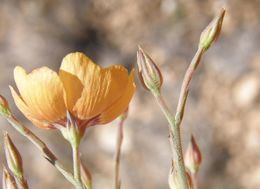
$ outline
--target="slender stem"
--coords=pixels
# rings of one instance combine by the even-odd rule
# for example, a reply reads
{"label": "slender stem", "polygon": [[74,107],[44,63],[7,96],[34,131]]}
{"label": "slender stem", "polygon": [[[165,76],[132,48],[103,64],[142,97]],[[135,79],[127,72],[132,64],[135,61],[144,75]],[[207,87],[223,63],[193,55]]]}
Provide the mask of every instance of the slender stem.
{"label": "slender stem", "polygon": [[120,170],[120,162],[121,152],[121,148],[123,141],[123,126],[124,120],[125,119],[121,118],[118,126],[117,135],[116,148],[115,157],[114,162],[115,160],[114,173],[114,189],[120,189],[121,187]]}
{"label": "slender stem", "polygon": [[192,182],[193,186],[193,189],[198,189],[198,185],[197,174],[193,174],[192,172],[191,177]]}
{"label": "slender stem", "polygon": [[53,153],[42,140],[38,137],[30,130],[19,122],[14,116],[9,116],[5,118],[7,119],[7,120],[18,132],[24,136],[34,144],[42,153],[45,158],[46,159],[54,166],[55,166],[58,171],[71,183],[78,189],[84,189],[81,187],[79,187],[72,174],[64,168],[63,164],[59,161]]}
{"label": "slender stem", "polygon": [[73,163],[74,177],[76,181],[81,183],[81,179],[80,166],[79,148],[79,146],[77,145],[72,145],[73,157]]}
{"label": "slender stem", "polygon": [[185,105],[189,90],[189,86],[194,72],[199,64],[202,56],[204,52],[203,49],[199,48],[196,53],[191,62],[186,72],[183,80],[180,94],[177,107],[175,119],[176,119],[177,125],[180,125],[182,120],[185,108]]}
{"label": "slender stem", "polygon": [[180,128],[175,124],[175,120],[166,104],[164,99],[160,93],[159,95],[155,95],[156,100],[159,105],[165,116],[168,121],[169,125],[169,129],[170,137],[169,136],[170,141],[173,159],[173,163],[175,174],[172,174],[177,176],[177,179],[180,185],[180,189],[188,189],[189,187],[187,181],[186,174],[183,157],[181,139],[180,132]]}
{"label": "slender stem", "polygon": [[189,87],[193,74],[200,62],[202,56],[204,52],[203,49],[199,48],[196,53],[191,62],[185,74],[179,98],[176,113],[174,118],[173,115],[170,111],[165,101],[160,92],[153,92],[154,97],[155,95],[156,100],[164,114],[169,123],[170,142],[173,155],[173,163],[175,174],[179,183],[181,189],[187,189],[189,188],[186,175],[185,166],[183,158],[183,156],[181,140],[180,128],[184,113],[187,98],[189,91]]}

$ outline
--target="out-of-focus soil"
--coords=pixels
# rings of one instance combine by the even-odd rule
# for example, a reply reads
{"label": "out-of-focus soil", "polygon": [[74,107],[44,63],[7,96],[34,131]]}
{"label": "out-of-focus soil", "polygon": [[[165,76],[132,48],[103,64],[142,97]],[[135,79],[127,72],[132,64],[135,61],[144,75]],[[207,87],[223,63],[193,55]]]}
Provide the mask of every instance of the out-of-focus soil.
{"label": "out-of-focus soil", "polygon": [[[127,0],[118,1],[96,0],[55,1],[49,0],[34,1],[30,0],[0,0],[0,93],[7,97],[17,116],[44,140],[70,169],[71,153],[69,146],[57,131],[42,130],[31,125],[16,108],[11,97],[8,85],[14,85],[13,70],[16,65],[21,65],[29,71],[42,66],[47,66],[53,69],[58,70],[62,58],[68,53],[74,51],[83,51],[97,63],[106,66],[113,64],[123,64],[130,69],[136,62],[135,53],[139,44],[149,53],[160,67],[164,78],[164,82],[162,90],[172,110],[175,110],[182,80],[186,69],[196,50],[200,33],[220,8],[224,6],[227,12],[221,37],[203,58],[192,84],[182,127],[183,144],[185,149],[191,133],[193,133],[203,153],[203,161],[199,175],[199,189],[253,189],[260,188],[260,53],[259,0],[218,1],[178,0],[141,0],[137,1]],[[168,188],[167,181],[171,156],[168,139],[167,123],[151,95],[141,87],[137,81],[137,92],[131,104],[128,120],[125,125],[125,136],[122,159],[122,189],[155,189]],[[81,145],[82,158],[93,175],[94,188],[112,188],[113,174],[113,156],[117,122],[115,121],[107,126],[98,126],[88,129]],[[44,159],[33,145],[15,131],[6,121],[0,118],[1,130],[7,130],[23,155],[26,176],[31,189],[42,189],[73,188],[70,184]],[[5,163],[2,149],[0,162]]]}

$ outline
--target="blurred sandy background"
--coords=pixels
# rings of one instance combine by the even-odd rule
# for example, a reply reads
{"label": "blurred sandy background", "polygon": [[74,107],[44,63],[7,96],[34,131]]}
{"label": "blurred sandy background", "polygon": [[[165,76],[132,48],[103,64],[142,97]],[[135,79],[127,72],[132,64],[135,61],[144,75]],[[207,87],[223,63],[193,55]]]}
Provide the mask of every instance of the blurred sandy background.
{"label": "blurred sandy background", "polygon": [[[83,51],[96,62],[105,66],[112,64],[123,64],[131,68],[136,61],[135,54],[139,43],[149,53],[161,68],[164,78],[163,92],[172,109],[175,110],[177,100],[183,75],[196,49],[200,33],[223,4],[227,11],[220,40],[206,54],[193,81],[182,127],[183,142],[186,149],[190,133],[194,133],[203,154],[203,162],[199,176],[200,189],[255,189],[260,188],[260,61],[259,35],[260,0],[207,1],[191,0],[109,0],[36,0],[0,0],[0,93],[8,98],[11,106],[15,111],[17,116],[46,141],[67,166],[70,167],[70,148],[57,131],[46,131],[35,128],[27,121],[15,107],[10,95],[8,85],[14,85],[12,71],[16,65],[21,65],[29,71],[35,68],[46,65],[53,69],[57,70],[63,57],[68,53],[74,51]],[[129,118],[126,123],[124,146],[122,160],[122,189],[168,189],[167,179],[170,163],[170,150],[167,137],[167,123],[150,94],[142,89],[138,82],[138,89],[130,108]],[[81,145],[82,158],[93,174],[94,188],[112,188],[113,154],[117,120],[107,126],[97,126],[88,130],[85,138]],[[17,145],[24,159],[26,177],[31,189],[43,189],[71,188],[73,187],[48,163],[40,155],[34,146],[19,134],[1,118],[0,122],[2,131],[7,130]],[[3,161],[3,148],[1,148],[1,165]]]}

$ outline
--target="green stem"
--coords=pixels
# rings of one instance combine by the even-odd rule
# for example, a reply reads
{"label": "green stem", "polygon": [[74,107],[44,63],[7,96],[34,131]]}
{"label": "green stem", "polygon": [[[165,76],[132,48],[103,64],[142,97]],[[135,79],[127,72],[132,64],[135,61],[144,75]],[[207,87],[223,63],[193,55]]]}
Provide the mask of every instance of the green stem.
{"label": "green stem", "polygon": [[186,101],[189,91],[189,86],[193,75],[196,69],[200,62],[202,56],[204,52],[203,49],[199,48],[196,53],[191,62],[185,74],[182,84],[181,91],[179,97],[176,113],[175,118],[178,126],[179,125],[180,125],[182,120],[185,108]]}
{"label": "green stem", "polygon": [[72,145],[73,157],[73,163],[74,177],[77,182],[81,183],[81,179],[80,166],[79,148],[79,146],[77,145]]}
{"label": "green stem", "polygon": [[177,177],[177,179],[181,189],[187,189],[189,188],[186,176],[185,166],[183,158],[183,156],[181,140],[180,128],[183,118],[186,102],[189,91],[189,86],[193,75],[196,69],[199,64],[204,51],[202,48],[199,48],[196,53],[191,62],[185,74],[179,98],[176,113],[174,118],[173,115],[170,111],[165,101],[160,92],[156,91],[152,91],[157,101],[165,116],[169,123],[170,142],[173,155],[173,162],[175,174]]}
{"label": "green stem", "polygon": [[174,171],[180,186],[180,189],[189,189],[189,187],[187,181],[186,173],[185,168],[183,157],[181,139],[180,130],[179,126],[175,124],[175,120],[170,111],[164,99],[161,94],[155,93],[153,93],[157,102],[158,103],[166,118],[169,124],[169,128],[170,138],[169,136],[170,141],[173,159]]}

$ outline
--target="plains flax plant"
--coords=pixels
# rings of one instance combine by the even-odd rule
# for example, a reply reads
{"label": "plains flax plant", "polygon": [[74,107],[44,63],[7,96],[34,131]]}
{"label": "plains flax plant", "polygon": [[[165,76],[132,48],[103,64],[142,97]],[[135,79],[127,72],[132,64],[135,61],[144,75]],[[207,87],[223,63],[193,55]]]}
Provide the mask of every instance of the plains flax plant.
{"label": "plains flax plant", "polygon": [[129,74],[126,68],[120,65],[113,65],[107,68],[103,68],[95,63],[83,53],[77,52],[66,55],[63,59],[58,73],[46,67],[42,67],[34,70],[29,74],[21,66],[17,66],[14,70],[14,79],[19,92],[19,95],[14,88],[9,86],[15,103],[19,109],[32,123],[40,128],[47,129],[59,129],[62,133],[65,139],[69,141],[73,150],[73,167],[74,173],[73,175],[65,169],[56,157],[42,141],[28,129],[25,127],[12,115],[7,119],[18,131],[34,143],[41,151],[46,159],[51,163],[78,189],[83,189],[84,185],[81,181],[79,150],[80,141],[83,136],[86,129],[91,126],[105,124],[111,122],[123,113],[128,106],[135,92],[135,84],[133,70]]}
{"label": "plains flax plant", "polygon": [[[139,73],[141,82],[145,84],[146,88],[148,88],[154,96],[157,102],[169,123],[169,132],[171,148],[172,151],[173,165],[172,183],[176,183],[176,179],[178,184],[179,189],[188,189],[189,187],[188,180],[186,174],[182,148],[180,128],[183,119],[185,108],[186,103],[189,91],[189,87],[194,73],[197,68],[204,53],[211,46],[215,40],[219,37],[225,13],[225,11],[223,8],[220,13],[202,33],[200,40],[198,49],[189,66],[185,74],[182,85],[179,98],[176,112],[174,116],[171,112],[159,89],[160,89],[161,85],[158,85],[158,76],[153,78],[155,72],[150,69],[147,65],[151,65],[151,60],[146,58],[144,51],[138,50],[137,55],[137,61],[139,69]],[[144,79],[146,77],[149,82],[150,89]],[[156,90],[154,90],[153,86],[157,86]],[[157,80],[153,79],[156,78]]]}
{"label": "plains flax plant", "polygon": [[7,163],[9,169],[12,173],[15,179],[19,189],[28,189],[28,185],[27,182],[24,177],[23,170],[23,165],[22,158],[19,152],[13,142],[9,136],[7,132],[5,133],[4,134],[4,145],[5,155]]}

